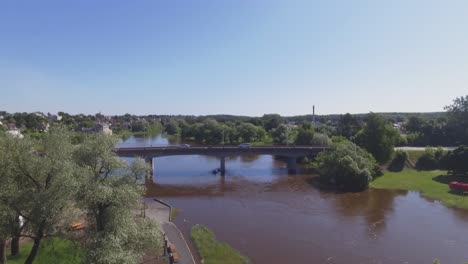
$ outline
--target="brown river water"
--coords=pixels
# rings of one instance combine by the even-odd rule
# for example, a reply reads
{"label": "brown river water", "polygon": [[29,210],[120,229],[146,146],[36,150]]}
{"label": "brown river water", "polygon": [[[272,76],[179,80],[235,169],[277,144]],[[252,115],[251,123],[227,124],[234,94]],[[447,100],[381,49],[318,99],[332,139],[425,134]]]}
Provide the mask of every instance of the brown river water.
{"label": "brown river water", "polygon": [[[233,157],[225,161],[227,171],[224,177],[212,174],[210,170],[219,167],[219,160],[213,157],[197,156],[184,156],[162,157],[154,159],[154,173],[153,182],[147,182],[147,195],[161,198],[183,212],[174,221],[188,239],[191,225],[204,224],[214,231],[218,240],[228,243],[255,263],[432,263],[434,258],[439,258],[442,264],[461,264],[468,260],[468,210],[459,210],[446,207],[437,202],[426,199],[416,192],[378,190],[372,189],[359,193],[338,193],[322,191],[313,186],[314,174],[303,168],[293,175],[289,175],[285,164],[271,156],[255,156]],[[151,139],[132,138],[121,144],[130,146],[168,144],[167,140],[159,136]]]}

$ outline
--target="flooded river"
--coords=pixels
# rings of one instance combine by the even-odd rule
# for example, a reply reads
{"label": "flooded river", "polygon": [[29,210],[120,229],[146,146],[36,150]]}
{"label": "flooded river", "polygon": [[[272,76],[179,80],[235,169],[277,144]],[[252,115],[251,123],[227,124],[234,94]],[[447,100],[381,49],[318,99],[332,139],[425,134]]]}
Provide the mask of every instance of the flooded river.
{"label": "flooded river", "polygon": [[[286,164],[267,156],[232,157],[226,160],[226,176],[215,175],[210,172],[219,166],[219,160],[211,157],[197,156],[181,156],[154,158],[154,181],[147,183],[148,188],[147,195],[161,198],[183,211],[175,222],[188,238],[191,225],[197,224],[206,225],[216,233],[217,239],[228,243],[245,255],[254,263],[419,263],[431,263],[436,256],[444,264],[461,264],[468,260],[468,211],[447,208],[437,202],[426,199],[416,192],[376,190],[372,189],[364,192],[340,194],[318,190],[311,184],[316,176],[303,168],[294,175],[288,175]],[[152,138],[131,138],[121,144],[129,146],[170,144],[162,136]]]}

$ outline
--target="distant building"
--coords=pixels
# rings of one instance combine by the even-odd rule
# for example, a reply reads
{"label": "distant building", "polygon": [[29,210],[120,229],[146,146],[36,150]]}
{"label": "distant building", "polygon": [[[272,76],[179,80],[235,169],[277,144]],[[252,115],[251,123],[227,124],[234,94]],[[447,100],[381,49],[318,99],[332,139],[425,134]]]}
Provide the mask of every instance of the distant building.
{"label": "distant building", "polygon": [[21,133],[20,130],[16,129],[14,130],[10,130],[6,131],[6,133],[18,138],[20,138],[20,139],[24,137]]}
{"label": "distant building", "polygon": [[9,123],[11,124],[7,124],[7,129],[13,131],[14,130],[18,130],[15,124],[13,123]]}
{"label": "distant building", "polygon": [[102,133],[108,135],[112,135],[112,130],[110,128],[109,124],[103,123],[98,123],[97,125],[96,123],[95,131],[99,133]]}

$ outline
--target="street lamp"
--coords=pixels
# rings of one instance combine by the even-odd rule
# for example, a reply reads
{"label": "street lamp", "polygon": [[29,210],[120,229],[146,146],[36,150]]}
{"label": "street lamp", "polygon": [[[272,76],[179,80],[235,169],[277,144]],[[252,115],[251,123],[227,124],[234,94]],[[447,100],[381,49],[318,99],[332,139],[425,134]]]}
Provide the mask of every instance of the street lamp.
{"label": "street lamp", "polygon": [[224,125],[223,123],[222,130],[222,145],[224,149]]}

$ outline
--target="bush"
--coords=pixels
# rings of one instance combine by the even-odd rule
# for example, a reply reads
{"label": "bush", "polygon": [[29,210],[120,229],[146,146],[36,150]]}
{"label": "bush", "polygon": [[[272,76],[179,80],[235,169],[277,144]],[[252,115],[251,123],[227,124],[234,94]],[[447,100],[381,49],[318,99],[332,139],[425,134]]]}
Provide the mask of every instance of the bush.
{"label": "bush", "polygon": [[443,158],[441,162],[442,167],[454,173],[467,174],[468,172],[468,147],[466,146],[460,146],[454,150],[447,153]]}
{"label": "bush", "polygon": [[372,155],[350,142],[345,142],[332,145],[332,148],[328,151],[320,153],[317,157],[317,168],[319,172],[321,182],[329,184],[334,184],[339,189],[345,191],[360,191],[366,189],[369,183],[373,178],[375,174],[376,162]]}
{"label": "bush", "polygon": [[388,168],[389,171],[394,171],[392,172],[401,171],[404,169],[405,163],[408,158],[408,154],[406,151],[400,150],[398,150],[394,152],[394,157]]}
{"label": "bush", "polygon": [[432,148],[426,148],[425,153],[417,160],[416,165],[416,169],[419,170],[433,170],[440,169],[441,167],[441,161],[443,158],[445,153],[444,152],[442,148],[439,148],[435,150]]}

